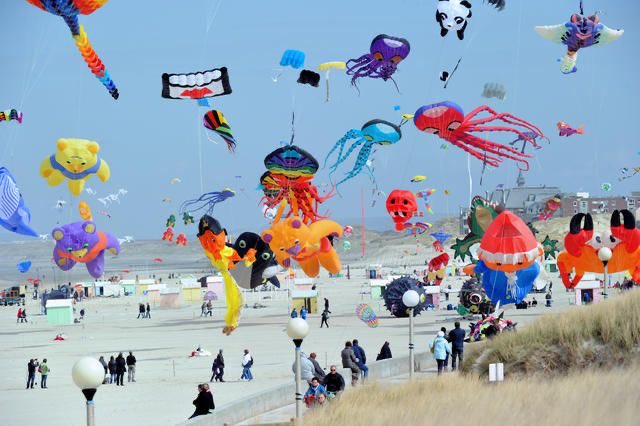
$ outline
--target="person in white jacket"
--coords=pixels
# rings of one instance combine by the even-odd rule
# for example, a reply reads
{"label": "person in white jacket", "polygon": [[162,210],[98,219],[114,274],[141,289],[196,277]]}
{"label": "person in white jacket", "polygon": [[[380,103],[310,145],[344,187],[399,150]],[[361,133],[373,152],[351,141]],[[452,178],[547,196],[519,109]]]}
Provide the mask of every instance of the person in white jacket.
{"label": "person in white jacket", "polygon": [[[301,379],[305,380],[309,384],[311,384],[311,381],[315,375],[315,367],[311,360],[307,356],[305,353],[301,352],[300,363],[301,361]],[[295,360],[292,365],[292,371],[295,375],[295,369],[296,367]]]}
{"label": "person in white jacket", "polygon": [[244,380],[245,379],[249,381],[253,380],[252,371],[251,373],[251,368],[253,364],[253,359],[248,349],[244,349],[244,355],[242,363],[243,371],[240,380]]}

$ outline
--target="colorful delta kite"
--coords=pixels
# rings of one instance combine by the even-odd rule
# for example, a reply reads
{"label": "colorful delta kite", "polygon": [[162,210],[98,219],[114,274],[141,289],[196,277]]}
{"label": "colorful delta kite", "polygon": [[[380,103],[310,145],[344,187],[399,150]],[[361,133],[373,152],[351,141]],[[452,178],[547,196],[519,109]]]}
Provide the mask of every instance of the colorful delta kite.
{"label": "colorful delta kite", "polygon": [[226,95],[232,93],[227,68],[221,67],[201,72],[182,74],[162,74],[162,97],[170,99],[185,99],[194,100]]}
{"label": "colorful delta kite", "polygon": [[211,214],[217,204],[222,202],[236,195],[234,191],[228,188],[226,188],[221,191],[210,192],[202,194],[199,198],[185,201],[182,205],[180,210],[183,214],[188,212],[193,213],[203,210],[205,210],[207,214]]}
{"label": "colorful delta kite", "polygon": [[260,188],[265,192],[261,202],[269,209],[277,208],[284,200],[290,207],[287,216],[300,216],[306,224],[325,218],[318,214],[318,206],[333,195],[332,190],[324,196],[320,196],[316,187],[312,184],[312,180],[319,167],[317,160],[308,152],[294,145],[288,145],[277,149],[266,156],[264,162],[267,171],[260,177]]}
{"label": "colorful delta kite", "polygon": [[427,281],[436,285],[440,285],[445,276],[447,266],[449,262],[449,255],[445,252],[443,244],[452,236],[441,230],[430,234],[435,239],[433,246],[437,253],[440,253],[428,261],[428,268]]}
{"label": "colorful delta kite", "polygon": [[385,306],[390,313],[396,317],[409,317],[409,308],[402,302],[402,297],[407,290],[415,290],[419,295],[419,304],[413,308],[413,317],[419,315],[422,311],[426,309],[426,293],[421,283],[414,279],[409,277],[401,277],[395,279],[387,285],[383,295]]}
{"label": "colorful delta kite", "polygon": [[358,79],[363,77],[376,78],[380,78],[386,81],[390,79],[396,84],[392,76],[396,72],[398,64],[404,60],[410,54],[410,44],[408,40],[401,38],[380,34],[374,38],[371,44],[369,53],[365,54],[358,58],[347,61],[347,75],[352,75],[351,84],[357,87],[357,83]]}
{"label": "colorful delta kite", "polygon": [[199,222],[198,238],[205,253],[214,268],[216,268],[222,275],[224,283],[227,308],[225,316],[225,326],[223,330],[224,334],[228,335],[237,328],[242,306],[242,295],[237,284],[229,271],[235,266],[235,262],[243,260],[234,249],[227,242],[227,232],[216,219],[208,215],[204,215]]}
{"label": "colorful delta kite", "polygon": [[106,182],[110,177],[110,170],[108,164],[97,155],[100,149],[99,143],[83,139],[63,138],[57,141],[57,149],[56,153],[44,159],[41,164],[40,169],[40,175],[46,179],[49,186],[57,186],[67,179],[69,192],[75,196],[79,196],[83,191],[85,182],[95,173],[102,182]]}
{"label": "colorful delta kite", "polygon": [[597,12],[590,16],[584,16],[582,0],[580,2],[580,12],[572,15],[567,23],[549,26],[537,26],[533,28],[539,35],[548,40],[557,43],[567,45],[567,51],[561,62],[561,72],[564,74],[569,74],[577,71],[576,63],[579,49],[586,48],[592,46],[601,46],[615,41],[623,35],[624,30],[620,29],[616,30],[609,28],[600,22]]}
{"label": "colorful delta kite", "polygon": [[110,234],[97,230],[94,222],[89,221],[67,224],[53,230],[52,235],[56,242],[53,253],[53,259],[56,265],[63,271],[67,271],[73,268],[76,263],[85,263],[90,275],[95,278],[100,278],[104,273],[104,252],[109,251],[116,256],[120,250],[120,245],[117,239]]}
{"label": "colorful delta kite", "polygon": [[[520,170],[528,170],[529,166],[527,160],[531,156],[509,147],[471,134],[478,132],[487,132],[491,134],[499,132],[507,132],[514,133],[536,147],[540,149],[535,140],[522,132],[530,131],[544,138],[544,134],[535,126],[509,113],[498,113],[487,106],[480,106],[465,116],[461,107],[453,102],[446,101],[420,107],[414,115],[414,124],[420,130],[426,133],[434,134],[443,139],[462,149],[476,158],[493,167],[498,167],[505,158],[518,162]],[[491,114],[487,117],[481,119],[476,117],[483,112]],[[507,125],[490,125],[494,121],[501,121]]]}
{"label": "colorful delta kite", "polygon": [[0,122],[5,121],[13,121],[11,120],[17,121],[20,125],[22,122],[23,116],[22,112],[15,109],[11,109],[11,110],[4,111],[0,111]]}
{"label": "colorful delta kite", "polygon": [[232,133],[231,128],[221,111],[212,110],[203,115],[203,123],[206,128],[215,132],[220,135],[227,144],[229,151],[233,152],[235,151],[236,143]]}
{"label": "colorful delta kite", "polygon": [[30,227],[30,223],[31,215],[29,209],[25,206],[25,202],[13,176],[8,169],[4,167],[0,167],[0,225],[9,231],[23,235],[38,237],[38,233]]}
{"label": "colorful delta kite", "polygon": [[[375,178],[371,169],[367,163],[371,155],[375,145],[391,145],[400,141],[402,134],[399,126],[384,120],[376,119],[364,124],[360,130],[356,129],[351,129],[339,140],[334,145],[325,158],[325,165],[333,153],[338,149],[338,155],[333,165],[330,166],[330,176],[337,170],[341,163],[348,159],[351,153],[360,147],[356,160],[351,170],[335,186],[337,187],[346,181],[355,177],[364,169],[366,170],[375,184]],[[353,139],[354,141],[350,147],[344,152],[346,144]]]}
{"label": "colorful delta kite", "polygon": [[94,12],[105,4],[109,0],[27,0],[27,2],[43,10],[62,17],[70,29],[73,38],[82,56],[94,75],[96,76],[107,89],[114,99],[118,99],[119,93],[106,68],[91,45],[83,26],[79,24],[78,17],[79,14],[88,15]]}
{"label": "colorful delta kite", "polygon": [[300,217],[294,216],[282,220],[282,215],[285,206],[284,202],[279,208],[271,227],[262,233],[262,240],[268,244],[273,252],[278,263],[285,268],[292,268],[292,261],[296,261],[305,274],[311,278],[318,276],[321,266],[331,274],[336,274],[340,272],[341,268],[340,258],[332,245],[332,239],[342,235],[342,226],[335,222],[328,220],[322,220],[316,221],[307,226]]}
{"label": "colorful delta kite", "polygon": [[366,304],[359,304],[356,308],[356,316],[362,321],[366,323],[369,327],[374,328],[378,327],[378,319],[373,309],[370,305]]}
{"label": "colorful delta kite", "polygon": [[284,67],[289,66],[295,69],[299,69],[304,66],[305,58],[305,53],[301,51],[289,49],[284,52],[281,58],[280,62],[280,66]]}

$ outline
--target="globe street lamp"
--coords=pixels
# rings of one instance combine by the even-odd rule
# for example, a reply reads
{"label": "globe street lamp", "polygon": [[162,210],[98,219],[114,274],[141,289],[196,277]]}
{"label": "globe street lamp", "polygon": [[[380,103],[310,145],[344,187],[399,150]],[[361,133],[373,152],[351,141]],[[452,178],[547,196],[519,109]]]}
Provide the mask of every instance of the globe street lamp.
{"label": "globe street lamp", "polygon": [[402,295],[402,300],[403,304],[409,308],[409,364],[409,378],[412,379],[414,371],[414,355],[413,332],[413,326],[414,308],[418,305],[420,297],[418,293],[414,290],[408,290]]}
{"label": "globe street lamp", "polygon": [[302,395],[300,387],[301,366],[300,359],[301,359],[300,348],[304,338],[306,337],[309,331],[309,326],[305,320],[299,317],[295,318],[291,318],[287,325],[287,335],[293,340],[295,347],[295,370],[296,402],[296,425],[302,425]]}
{"label": "globe street lamp", "polygon": [[94,405],[93,398],[98,388],[102,383],[104,379],[104,368],[98,360],[90,357],[84,357],[77,361],[72,368],[72,378],[74,382],[82,391],[86,399],[87,415],[87,426],[95,426]]}
{"label": "globe street lamp", "polygon": [[608,273],[607,269],[608,263],[612,256],[612,252],[610,248],[606,247],[603,247],[598,250],[598,258],[603,262],[604,270],[604,286],[603,297],[606,299],[608,296],[607,292],[608,282]]}

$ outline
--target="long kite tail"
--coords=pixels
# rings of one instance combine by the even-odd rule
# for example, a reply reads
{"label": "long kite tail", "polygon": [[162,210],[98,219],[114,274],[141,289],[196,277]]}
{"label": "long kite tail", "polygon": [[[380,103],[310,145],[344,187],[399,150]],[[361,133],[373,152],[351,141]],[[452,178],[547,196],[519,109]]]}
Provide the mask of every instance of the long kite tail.
{"label": "long kite tail", "polygon": [[229,334],[236,328],[237,328],[242,306],[242,295],[238,286],[230,273],[226,271],[222,273],[224,283],[227,309],[224,320],[226,325],[224,329],[225,334]]}
{"label": "long kite tail", "polygon": [[72,30],[72,36],[80,52],[86,63],[93,73],[107,89],[114,99],[118,99],[119,95],[117,87],[116,87],[104,65],[91,45],[83,26],[79,25],[77,34]]}

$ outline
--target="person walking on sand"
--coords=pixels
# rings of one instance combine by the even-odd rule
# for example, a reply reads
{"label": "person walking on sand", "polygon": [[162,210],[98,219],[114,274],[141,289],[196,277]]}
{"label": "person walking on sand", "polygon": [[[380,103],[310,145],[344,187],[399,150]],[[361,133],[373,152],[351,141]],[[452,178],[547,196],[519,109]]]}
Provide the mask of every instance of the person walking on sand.
{"label": "person walking on sand", "polygon": [[352,343],[349,341],[345,342],[345,348],[341,352],[341,356],[343,368],[347,368],[351,369],[351,385],[355,387],[359,379],[361,372],[357,365],[357,360],[354,354],[352,347]]}
{"label": "person walking on sand", "polygon": [[19,322],[23,322],[22,319],[22,308],[19,308],[17,312],[17,323]]}
{"label": "person walking on sand", "polygon": [[145,308],[143,303],[139,303],[139,313],[137,317],[137,319],[144,318],[145,316]]}
{"label": "person walking on sand", "polygon": [[111,356],[108,365],[109,372],[110,376],[109,379],[109,383],[111,384],[115,382],[116,382],[117,385],[117,367],[116,362],[114,356]]}
{"label": "person walking on sand", "polygon": [[206,312],[211,318],[212,316],[212,306],[211,301],[207,301],[206,308],[207,308],[207,312]]}
{"label": "person walking on sand", "polygon": [[[450,343],[449,337],[447,333],[446,327],[442,326],[440,330],[441,331],[444,333],[444,336],[448,343]],[[448,352],[444,361],[444,371],[447,371],[448,368],[449,354]]]}
{"label": "person walking on sand", "polygon": [[248,381],[252,381],[253,379],[251,368],[253,364],[253,359],[248,349],[245,349],[242,364],[243,369],[242,374],[240,380],[246,379]]}
{"label": "person walking on sand", "polygon": [[47,364],[47,359],[45,358],[40,364],[38,368],[38,370],[41,374],[41,380],[40,382],[41,388],[46,389],[47,387],[47,378],[50,371],[50,369]]}
{"label": "person walking on sand", "polygon": [[441,375],[444,369],[444,362],[447,355],[451,353],[451,348],[450,350],[449,344],[445,338],[443,332],[439,331],[434,339],[430,344],[430,348],[437,362],[437,367],[438,375]]}
{"label": "person walking on sand", "polygon": [[37,365],[34,360],[35,359],[30,359],[29,363],[27,364],[28,374],[26,389],[32,389],[34,386]]}
{"label": "person walking on sand", "polygon": [[128,370],[128,382],[136,382],[135,378],[136,364],[136,359],[130,350],[128,357],[127,355],[126,359],[126,363]]}
{"label": "person walking on sand", "polygon": [[303,306],[300,310],[300,317],[304,320],[308,319],[307,318],[307,311],[305,307]]}
{"label": "person walking on sand", "polygon": [[201,306],[201,313],[200,317],[202,317],[206,316],[207,311],[206,310],[206,302],[203,302]]}
{"label": "person walking on sand", "polygon": [[124,374],[127,371],[126,366],[126,361],[124,357],[123,356],[122,352],[120,352],[115,361],[116,365],[116,384],[120,386],[124,386],[123,382]]}
{"label": "person walking on sand", "polygon": [[23,308],[22,310],[21,317],[24,322],[28,323],[27,316],[26,308]]}
{"label": "person walking on sand", "polygon": [[368,378],[368,368],[366,365],[366,355],[364,350],[359,344],[358,339],[353,339],[353,350],[357,360],[357,365],[360,370],[362,374],[363,380]]}
{"label": "person walking on sand", "polygon": [[449,342],[451,342],[452,348],[451,358],[452,362],[452,371],[455,371],[457,366],[457,360],[461,367],[463,360],[463,353],[464,345],[465,331],[460,326],[460,322],[456,321],[454,325],[456,327],[449,331]]}
{"label": "person walking on sand", "polygon": [[219,352],[214,361],[212,369],[215,368],[214,373],[212,377],[212,381],[214,380],[222,382],[225,382],[223,378],[224,372],[225,362],[224,364],[223,350],[220,348]]}
{"label": "person walking on sand", "polygon": [[329,300],[326,298],[324,298],[324,310],[329,311]]}
{"label": "person walking on sand", "polygon": [[298,314],[295,307],[294,307],[290,315],[291,318],[297,318],[298,316]]}
{"label": "person walking on sand", "polygon": [[151,307],[150,309],[150,305],[147,301],[146,308],[146,318],[148,319],[152,318],[150,316]]}
{"label": "person walking on sand", "polygon": [[198,394],[197,398],[193,401],[193,405],[196,407],[194,413],[188,418],[190,419],[202,415],[207,415],[211,413],[211,410],[215,410],[215,406],[213,398],[208,384],[199,384],[198,387]]}
{"label": "person walking on sand", "polygon": [[330,311],[327,309],[326,309],[322,312],[321,317],[321,329],[325,324],[329,329],[328,320]]}

